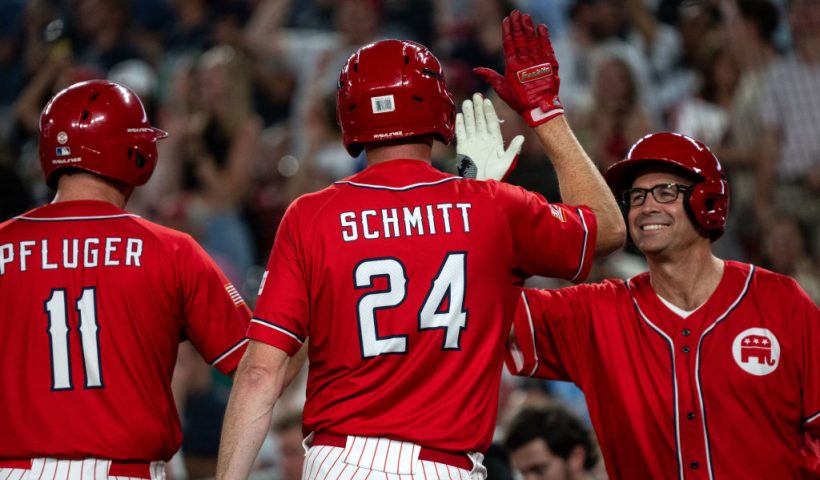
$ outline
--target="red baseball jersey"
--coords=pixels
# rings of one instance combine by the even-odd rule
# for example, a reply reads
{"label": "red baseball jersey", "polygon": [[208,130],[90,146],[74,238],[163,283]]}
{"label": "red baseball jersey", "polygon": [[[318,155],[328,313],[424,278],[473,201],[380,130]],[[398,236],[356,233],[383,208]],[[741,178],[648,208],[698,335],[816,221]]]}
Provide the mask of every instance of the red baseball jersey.
{"label": "red baseball jersey", "polygon": [[290,206],[279,228],[248,336],[294,354],[308,337],[310,366],[304,417],[305,430],[402,440],[433,448],[455,451],[482,451],[489,446],[495,424],[498,391],[504,351],[522,277],[535,273],[580,281],[587,274],[594,251],[596,224],[590,209],[548,204],[542,197],[510,185],[464,179],[441,172],[419,160],[393,160],[370,167],[319,192],[301,197]]}
{"label": "red baseball jersey", "polygon": [[251,313],[235,289],[190,236],[157,225],[101,201],[74,201],[46,205],[0,225],[0,361],[3,366],[0,382],[0,456],[7,458],[51,457],[73,459],[92,457],[117,460],[169,460],[179,447],[182,434],[170,387],[179,342],[189,338],[206,360],[226,374],[235,369],[247,343],[244,337]]}
{"label": "red baseball jersey", "polygon": [[738,479],[813,478],[805,455],[808,445],[806,439],[820,439],[820,315],[817,308],[793,279],[746,264],[728,261],[718,287],[706,303],[684,319],[665,306],[650,285],[648,272],[626,281],[608,281],[556,290],[524,290],[515,318],[516,340],[520,349],[506,359],[509,367],[523,375],[573,381],[585,392],[592,422],[598,436],[609,475],[613,479]]}

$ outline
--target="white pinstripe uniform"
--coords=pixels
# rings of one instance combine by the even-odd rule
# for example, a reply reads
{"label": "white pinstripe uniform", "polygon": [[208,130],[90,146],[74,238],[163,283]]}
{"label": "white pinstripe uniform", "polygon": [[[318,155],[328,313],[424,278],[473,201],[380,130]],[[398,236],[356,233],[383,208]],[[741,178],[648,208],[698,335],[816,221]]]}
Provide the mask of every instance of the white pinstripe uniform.
{"label": "white pinstripe uniform", "polygon": [[[0,480],[130,480],[145,480],[141,477],[110,476],[109,471],[111,467],[112,461],[92,458],[81,460],[63,460],[51,458],[37,458],[32,460],[32,465],[30,469],[18,468],[0,468]],[[150,480],[165,480],[165,462],[156,461],[151,463],[148,469],[150,473]]]}
{"label": "white pinstripe uniform", "polygon": [[483,455],[479,453],[467,453],[474,465],[472,471],[442,463],[418,459],[422,448],[415,444],[382,438],[347,436],[346,448],[324,445],[309,446],[314,434],[312,434],[305,439],[306,457],[304,464],[302,478],[306,480],[328,480],[332,479],[345,480],[432,480],[436,479],[449,480],[482,480],[486,478],[486,468],[482,465]]}

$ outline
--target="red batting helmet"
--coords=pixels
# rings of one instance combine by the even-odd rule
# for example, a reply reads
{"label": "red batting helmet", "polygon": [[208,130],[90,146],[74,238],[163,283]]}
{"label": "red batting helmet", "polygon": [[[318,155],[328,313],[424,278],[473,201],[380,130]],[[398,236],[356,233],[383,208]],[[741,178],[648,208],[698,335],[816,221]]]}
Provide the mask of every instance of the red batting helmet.
{"label": "red batting helmet", "polygon": [[604,177],[617,198],[630,187],[638,169],[652,164],[669,165],[695,176],[699,179],[688,193],[684,205],[695,223],[708,232],[713,240],[719,238],[725,228],[729,202],[729,186],[724,172],[716,156],[701,142],[682,134],[664,132],[646,135],[634,144],[624,159],[611,166],[605,173]]}
{"label": "red batting helmet", "polygon": [[341,71],[339,82],[337,110],[337,121],[342,130],[344,146],[353,157],[361,152],[364,143],[395,139],[428,133],[432,133],[444,143],[450,143],[454,134],[455,105],[452,94],[446,89],[441,63],[427,48],[415,42],[396,40],[384,40],[363,47],[351,56]]}
{"label": "red batting helmet", "polygon": [[47,184],[52,188],[56,188],[60,170],[68,168],[77,168],[132,185],[142,185],[150,178],[157,160],[156,140],[166,137],[167,133],[150,125],[144,108],[138,96],[127,88],[105,80],[93,80],[75,84],[63,90],[53,97],[43,110],[40,119],[39,155]]}

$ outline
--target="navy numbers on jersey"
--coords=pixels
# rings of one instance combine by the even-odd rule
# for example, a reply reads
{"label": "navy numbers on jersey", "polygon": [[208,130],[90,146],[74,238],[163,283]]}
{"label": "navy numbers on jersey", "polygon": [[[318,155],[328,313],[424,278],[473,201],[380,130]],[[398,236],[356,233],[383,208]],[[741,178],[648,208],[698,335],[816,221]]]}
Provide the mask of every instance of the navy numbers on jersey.
{"label": "navy numbers on jersey", "polygon": [[[68,318],[68,309],[65,289],[53,289],[44,304],[46,313],[48,317],[48,331],[50,345],[52,374],[52,391],[72,390],[70,355],[70,328]],[[104,388],[102,377],[99,349],[99,327],[97,320],[96,287],[85,287],[76,302],[75,306],[79,319],[78,329],[80,336],[85,375],[85,389]]]}
{"label": "navy numbers on jersey", "polygon": [[[399,335],[379,337],[376,314],[378,310],[394,308],[402,304],[406,297],[408,279],[403,265],[397,258],[375,258],[362,261],[356,267],[354,273],[355,284],[357,289],[372,287],[374,278],[385,277],[387,281],[386,290],[367,293],[360,298],[357,305],[357,314],[362,358],[371,358],[386,354],[402,354],[408,352],[407,335]],[[447,254],[436,277],[432,280],[430,288],[418,313],[419,330],[444,329],[443,350],[460,350],[461,331],[466,328],[467,312],[463,306],[466,288],[466,252],[452,252]],[[442,305],[446,305],[446,310],[442,311]]]}

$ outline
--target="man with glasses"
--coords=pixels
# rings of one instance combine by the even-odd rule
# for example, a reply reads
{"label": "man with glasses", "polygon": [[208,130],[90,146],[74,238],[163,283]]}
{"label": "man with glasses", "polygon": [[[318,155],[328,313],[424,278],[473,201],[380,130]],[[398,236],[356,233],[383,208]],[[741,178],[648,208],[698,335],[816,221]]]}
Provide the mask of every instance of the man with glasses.
{"label": "man with glasses", "polygon": [[793,279],[744,263],[715,258],[710,246],[724,231],[728,209],[729,185],[718,160],[704,144],[680,134],[662,133],[645,136],[634,145],[626,157],[606,171],[605,178],[625,210],[631,240],[646,257],[650,271],[626,280],[613,280],[555,290],[525,290],[515,318],[515,341],[507,362],[520,375],[573,381],[584,391],[610,479],[817,478],[820,473],[817,451],[820,440],[820,320],[818,309]]}

